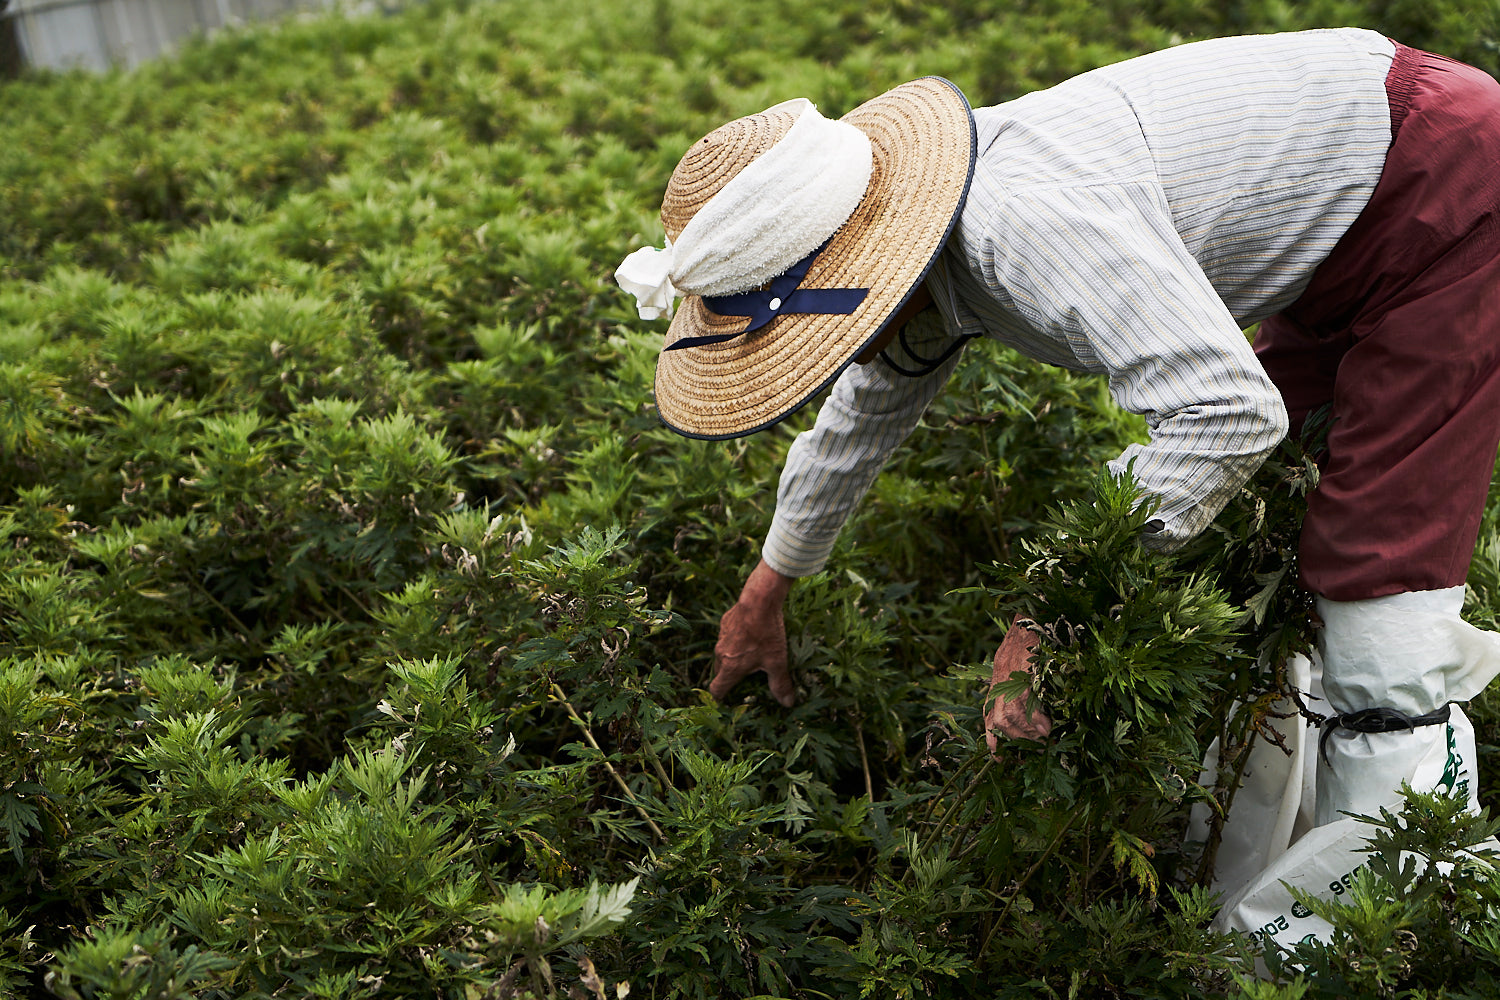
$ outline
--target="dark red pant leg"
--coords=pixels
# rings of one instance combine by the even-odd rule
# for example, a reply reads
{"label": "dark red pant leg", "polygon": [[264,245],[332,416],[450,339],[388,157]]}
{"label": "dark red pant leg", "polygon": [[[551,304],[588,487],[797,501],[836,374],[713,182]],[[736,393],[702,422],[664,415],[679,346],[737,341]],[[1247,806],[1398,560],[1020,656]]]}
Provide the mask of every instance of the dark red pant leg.
{"label": "dark red pant leg", "polygon": [[1298,422],[1325,401],[1334,403],[1322,480],[1310,498],[1299,554],[1303,585],[1338,601],[1457,586],[1466,575],[1500,439],[1500,85],[1480,71],[1438,56],[1401,49],[1392,73],[1393,111],[1399,110],[1400,129],[1370,203],[1293,308],[1263,324],[1256,350]]}
{"label": "dark red pant leg", "polygon": [[1284,314],[1273,316],[1261,323],[1254,340],[1254,349],[1263,367],[1280,392],[1289,415],[1289,437],[1301,441],[1308,416],[1333,402],[1335,381],[1340,364],[1350,342],[1349,336],[1322,338]]}
{"label": "dark red pant leg", "polygon": [[1301,576],[1307,587],[1337,601],[1456,586],[1465,582],[1500,443],[1500,265],[1499,261],[1393,307],[1359,329],[1339,368],[1322,480],[1310,497],[1300,545]]}

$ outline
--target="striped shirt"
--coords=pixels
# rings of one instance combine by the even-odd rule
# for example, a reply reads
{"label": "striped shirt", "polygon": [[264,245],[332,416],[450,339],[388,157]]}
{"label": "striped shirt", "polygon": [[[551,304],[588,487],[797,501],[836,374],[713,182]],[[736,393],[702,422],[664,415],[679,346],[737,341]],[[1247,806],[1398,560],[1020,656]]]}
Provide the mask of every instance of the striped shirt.
{"label": "striped shirt", "polygon": [[[1173,547],[1200,533],[1286,434],[1287,417],[1280,395],[1257,361],[1242,329],[1293,303],[1371,196],[1392,137],[1384,82],[1395,50],[1388,38],[1362,29],[1325,30],[1195,42],[1108,66],[1006,104],[975,110],[979,150],[973,182],[955,230],[927,281],[938,307],[907,327],[916,355],[936,358],[959,335],[985,335],[1042,362],[1105,375],[1115,401],[1146,419],[1150,442],[1131,446],[1109,466],[1118,474],[1133,460],[1135,479],[1162,498],[1163,532],[1150,538],[1153,547]],[[905,439],[959,362],[958,353],[929,375],[908,379],[881,362],[850,366],[837,381],[813,428],[798,436],[789,451],[763,558],[783,575],[802,576],[821,570],[843,525],[892,451]]]}

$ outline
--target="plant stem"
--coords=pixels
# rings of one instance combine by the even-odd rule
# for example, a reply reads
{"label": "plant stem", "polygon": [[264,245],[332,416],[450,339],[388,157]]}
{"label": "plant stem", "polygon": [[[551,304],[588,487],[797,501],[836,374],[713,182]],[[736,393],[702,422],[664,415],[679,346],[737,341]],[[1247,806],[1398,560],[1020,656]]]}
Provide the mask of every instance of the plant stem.
{"label": "plant stem", "polygon": [[939,822],[932,830],[925,841],[919,849],[919,853],[925,854],[931,847],[943,830],[962,807],[967,798],[967,793],[982,782],[996,761],[991,757],[986,760],[980,771],[965,789],[965,794],[961,796],[952,804]]}
{"label": "plant stem", "polygon": [[963,762],[957,770],[950,775],[935,797],[930,801],[922,821],[924,823],[930,822],[933,816],[933,812],[958,779],[972,766],[975,758],[971,757]]}
{"label": "plant stem", "polygon": [[[653,820],[641,804],[638,798],[607,759],[603,759],[601,763],[647,825],[661,842],[665,842],[667,838],[662,830]],[[566,694],[558,684],[552,683],[551,689],[558,702],[564,707],[570,718],[580,729],[589,745],[602,755],[603,751],[595,739],[590,728],[569,701]]]}
{"label": "plant stem", "polygon": [[198,591],[203,596],[220,611],[230,619],[240,631],[242,637],[247,643],[252,630],[247,627],[236,614],[216,598],[198,578],[196,574],[191,574],[190,578]]}
{"label": "plant stem", "polygon": [[1082,814],[1084,807],[1084,803],[1079,803],[1063,822],[1047,847],[1016,884],[1001,912],[989,929],[980,950],[981,956],[987,952],[994,935],[1007,918],[1012,907],[1029,880],[1054,853],[1063,837]]}
{"label": "plant stem", "polygon": [[867,797],[870,802],[874,803],[873,783],[861,724],[856,719],[855,726],[855,731],[862,768]]}
{"label": "plant stem", "polygon": [[641,741],[642,748],[647,758],[662,784],[662,792],[665,796],[670,789],[674,787],[674,783],[666,772],[657,754],[651,746],[648,738],[643,735]]}
{"label": "plant stem", "polygon": [[[1252,726],[1249,730],[1243,749],[1239,752],[1227,794],[1221,808],[1212,808],[1209,820],[1209,831],[1194,882],[1198,885],[1206,887],[1210,884],[1223,834],[1223,827],[1246,768],[1258,734]],[[1230,718],[1226,717],[1221,728],[1219,763],[1215,777],[1216,788],[1222,787],[1223,762],[1228,742]]]}

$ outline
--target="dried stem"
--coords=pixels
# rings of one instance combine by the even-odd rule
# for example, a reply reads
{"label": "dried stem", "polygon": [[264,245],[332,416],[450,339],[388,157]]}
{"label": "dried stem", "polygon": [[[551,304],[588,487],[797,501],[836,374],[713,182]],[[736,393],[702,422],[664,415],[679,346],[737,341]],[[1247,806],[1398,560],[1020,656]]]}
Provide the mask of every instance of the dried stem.
{"label": "dried stem", "polygon": [[872,778],[861,723],[855,720],[855,731],[862,768],[866,792],[868,799],[872,804],[875,800]]}
{"label": "dried stem", "polygon": [[[662,830],[653,820],[641,804],[638,798],[606,758],[600,761],[609,774],[659,841],[665,842],[667,838]],[[580,729],[589,746],[603,755],[603,751],[593,735],[591,729],[568,700],[566,694],[555,682],[552,686],[552,691],[557,700],[566,710],[570,718]]]}

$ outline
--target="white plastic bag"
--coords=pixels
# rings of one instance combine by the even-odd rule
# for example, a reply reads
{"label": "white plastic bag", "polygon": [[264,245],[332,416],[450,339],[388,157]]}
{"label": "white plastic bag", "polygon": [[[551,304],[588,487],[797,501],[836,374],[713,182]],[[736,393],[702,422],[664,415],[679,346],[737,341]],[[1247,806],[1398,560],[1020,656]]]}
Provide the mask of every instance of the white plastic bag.
{"label": "white plastic bag", "polygon": [[[1355,871],[1368,861],[1368,842],[1374,831],[1368,824],[1344,817],[1312,828],[1225,901],[1215,922],[1214,929],[1264,933],[1284,948],[1312,936],[1325,940],[1329,925],[1293,899],[1289,885],[1323,898],[1335,898],[1346,892]],[[1400,803],[1399,787],[1403,779],[1420,791],[1440,790],[1467,794],[1471,809],[1478,809],[1473,727],[1461,708],[1454,705],[1448,723],[1392,733],[1355,735],[1377,746],[1375,757],[1397,770],[1387,771],[1379,787],[1392,789],[1381,794],[1369,786],[1356,789],[1358,797],[1370,801],[1380,798],[1388,809]],[[1315,733],[1308,731],[1309,750],[1316,755]]]}
{"label": "white plastic bag", "polygon": [[[1346,892],[1355,871],[1368,861],[1367,843],[1374,831],[1348,814],[1376,816],[1401,804],[1402,782],[1423,793],[1438,790],[1465,795],[1471,809],[1478,810],[1475,742],[1472,726],[1460,706],[1453,704],[1447,722],[1384,733],[1352,732],[1336,725],[1320,749],[1320,734],[1306,729],[1298,745],[1303,763],[1316,762],[1316,777],[1304,768],[1303,804],[1311,790],[1315,800],[1312,828],[1282,849],[1278,825],[1260,822],[1272,839],[1265,868],[1237,889],[1220,880],[1229,894],[1215,923],[1216,928],[1265,933],[1281,946],[1328,933],[1329,926],[1293,900],[1288,885],[1328,899]],[[1437,591],[1408,593],[1352,602],[1335,602],[1319,597],[1321,684],[1329,713],[1342,714],[1387,707],[1416,717],[1478,695],[1500,670],[1500,635],[1478,629],[1460,620],[1463,586]],[[1293,798],[1287,773],[1282,808]]]}
{"label": "white plastic bag", "polygon": [[[1354,602],[1317,601],[1324,626],[1320,635],[1324,691],[1331,711],[1347,713],[1387,707],[1416,717],[1477,696],[1500,670],[1500,635],[1478,629],[1460,620],[1464,586],[1438,591],[1406,593]],[[1318,765],[1316,824],[1334,823],[1347,813],[1378,816],[1378,810],[1400,804],[1399,785],[1404,779],[1420,792],[1437,788],[1451,767],[1472,768],[1475,758],[1472,727],[1455,704],[1447,729],[1441,724],[1388,733],[1358,733],[1338,726],[1328,736]],[[1477,785],[1471,773],[1465,789],[1448,776],[1448,788],[1466,792],[1477,810]]]}
{"label": "white plastic bag", "polygon": [[[1284,853],[1313,824],[1316,733],[1309,730],[1292,699],[1282,699],[1272,709],[1286,718],[1269,718],[1266,723],[1276,730],[1290,754],[1263,737],[1255,739],[1222,828],[1211,888],[1227,897],[1234,895]],[[1287,662],[1287,681],[1304,694],[1304,699],[1320,699],[1320,664],[1298,654]],[[1206,843],[1210,831],[1211,806],[1200,802],[1192,810],[1187,838],[1189,842]],[[1200,783],[1210,785],[1215,779],[1220,756],[1217,739],[1209,746]]]}

